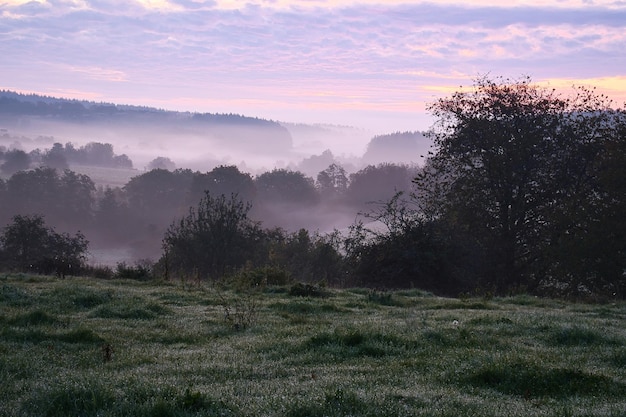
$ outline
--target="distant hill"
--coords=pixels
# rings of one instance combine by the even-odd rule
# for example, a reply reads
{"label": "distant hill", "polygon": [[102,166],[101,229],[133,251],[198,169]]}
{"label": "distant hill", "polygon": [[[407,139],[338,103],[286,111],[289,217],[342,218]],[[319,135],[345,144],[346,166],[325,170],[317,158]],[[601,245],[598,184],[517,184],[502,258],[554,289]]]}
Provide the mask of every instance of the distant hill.
{"label": "distant hill", "polygon": [[159,133],[181,133],[207,137],[214,145],[257,152],[288,151],[292,146],[292,137],[288,130],[277,122],[235,114],[221,114],[178,112],[146,107],[50,97],[41,95],[20,93],[3,90],[0,93],[0,127],[37,126],[58,122],[85,127],[104,125],[120,128],[138,127],[150,129],[157,129]]}
{"label": "distant hill", "polygon": [[375,136],[370,140],[363,158],[363,162],[369,164],[376,164],[385,162],[416,163],[422,161],[428,152],[431,142],[422,132],[397,132],[391,134]]}

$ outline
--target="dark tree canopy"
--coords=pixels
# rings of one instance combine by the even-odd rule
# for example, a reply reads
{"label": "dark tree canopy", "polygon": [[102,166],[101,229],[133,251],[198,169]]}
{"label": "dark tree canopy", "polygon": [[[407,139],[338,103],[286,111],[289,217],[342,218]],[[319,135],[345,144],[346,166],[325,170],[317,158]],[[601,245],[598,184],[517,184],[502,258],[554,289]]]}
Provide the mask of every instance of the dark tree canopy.
{"label": "dark tree canopy", "polygon": [[0,221],[4,222],[9,219],[3,217],[21,214],[32,214],[45,215],[49,222],[55,226],[66,229],[75,227],[80,228],[86,227],[91,219],[94,200],[95,185],[88,176],[67,170],[60,175],[55,169],[45,167],[27,171],[20,171],[7,180],[4,195],[6,199],[4,213],[0,213]]}
{"label": "dark tree canopy", "polygon": [[35,215],[31,216],[16,215],[13,219],[12,223],[5,227],[0,238],[0,267],[5,270],[25,272],[54,273],[62,276],[79,273],[81,268],[84,264],[88,243],[84,236],[79,232],[74,236],[65,233],[61,234],[46,226],[43,217]]}
{"label": "dark tree canopy", "polygon": [[418,161],[427,149],[429,140],[420,132],[398,132],[390,134],[375,136],[370,141],[363,156],[363,162],[373,165],[386,162],[405,163],[410,163]]}
{"label": "dark tree canopy", "polygon": [[313,179],[298,171],[292,171],[284,169],[274,169],[273,171],[264,173],[258,176],[255,181],[259,200],[264,203],[269,203],[307,205],[317,202],[318,198]]}
{"label": "dark tree canopy", "polygon": [[163,245],[165,253],[163,261],[167,270],[178,274],[203,278],[218,279],[253,259],[261,233],[259,226],[248,218],[250,205],[241,201],[237,196],[233,195],[227,198],[224,194],[215,197],[207,192],[196,208],[191,208],[188,215],[172,224],[167,231],[163,240]]}
{"label": "dark tree canopy", "polygon": [[317,185],[322,197],[326,199],[335,199],[344,196],[348,187],[348,178],[345,170],[342,166],[333,163],[323,170],[318,173],[317,178]]}
{"label": "dark tree canopy", "polygon": [[190,201],[191,205],[195,205],[204,196],[207,191],[213,196],[236,194],[243,201],[250,202],[255,199],[256,190],[254,182],[250,174],[241,172],[238,167],[233,165],[229,166],[219,166],[204,174],[199,173],[195,173],[192,180],[190,188]]}
{"label": "dark tree canopy", "polygon": [[162,169],[170,171],[174,171],[176,169],[176,165],[170,158],[166,157],[159,156],[152,160],[147,166],[147,170]]}
{"label": "dark tree canopy", "polygon": [[41,161],[42,165],[48,167],[56,169],[60,171],[70,168],[64,151],[63,145],[59,143],[55,143],[52,148],[43,154]]}
{"label": "dark tree canopy", "polygon": [[21,171],[26,170],[30,167],[31,160],[28,154],[21,150],[11,150],[4,153],[4,162],[0,166],[0,170],[6,175],[12,175],[17,172]]}
{"label": "dark tree canopy", "polygon": [[[604,277],[596,280],[598,273],[592,265],[599,259],[590,259],[585,270],[578,270],[576,256],[584,257],[591,240],[587,238],[594,223],[606,218],[597,210],[612,206],[617,195],[600,180],[597,163],[614,164],[608,149],[621,146],[626,139],[617,127],[624,125],[625,111],[612,109],[609,100],[588,90],[578,89],[574,97],[563,97],[553,90],[533,85],[530,79],[493,81],[485,78],[477,81],[473,90],[454,93],[450,98],[438,100],[430,109],[439,120],[433,132],[435,152],[422,176],[416,179],[424,207],[472,235],[485,253],[485,284],[499,291],[514,288],[534,289],[560,281],[565,281],[574,286],[581,284],[592,287],[605,279],[615,282],[624,271],[623,241],[610,257],[622,265],[613,271],[613,278]],[[577,255],[569,255],[574,240]]]}
{"label": "dark tree canopy", "polygon": [[172,172],[164,169],[156,169],[132,178],[123,188],[127,196],[130,210],[136,214],[155,224],[167,224],[175,218],[186,212],[188,207],[187,197],[193,176],[192,171],[180,169]]}
{"label": "dark tree canopy", "polygon": [[414,174],[408,166],[389,163],[385,163],[374,166],[370,165],[355,173],[350,175],[349,185],[346,193],[349,202],[358,209],[366,209],[372,203],[389,200],[398,192],[408,191],[411,187],[411,180]]}

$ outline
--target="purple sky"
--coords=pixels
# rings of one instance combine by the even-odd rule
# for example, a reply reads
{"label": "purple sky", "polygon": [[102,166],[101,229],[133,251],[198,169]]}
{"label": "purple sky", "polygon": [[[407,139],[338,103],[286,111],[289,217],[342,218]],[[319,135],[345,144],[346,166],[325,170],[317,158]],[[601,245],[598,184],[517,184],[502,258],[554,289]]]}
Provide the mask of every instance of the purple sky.
{"label": "purple sky", "polygon": [[40,1],[0,0],[0,88],[90,100],[152,106],[166,109],[240,114],[290,122],[345,124],[370,129],[378,133],[426,129],[434,122],[425,109],[426,105],[483,75],[517,78],[528,74],[535,81],[566,90],[573,84],[595,86],[622,106],[626,98],[626,1],[540,1],[397,1],[391,0],[333,1],[311,0],[292,1],[174,0],[60,0]]}

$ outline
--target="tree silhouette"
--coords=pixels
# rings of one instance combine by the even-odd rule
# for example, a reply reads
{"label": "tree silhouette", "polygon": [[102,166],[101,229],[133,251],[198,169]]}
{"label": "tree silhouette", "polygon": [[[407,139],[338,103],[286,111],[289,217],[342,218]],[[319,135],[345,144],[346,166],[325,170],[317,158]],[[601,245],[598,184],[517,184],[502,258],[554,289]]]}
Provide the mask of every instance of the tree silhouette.
{"label": "tree silhouette", "polygon": [[[431,108],[438,121],[433,133],[436,151],[423,175],[416,180],[424,199],[437,206],[442,218],[475,236],[476,244],[485,250],[486,280],[483,284],[502,292],[511,288],[536,288],[560,281],[567,282],[575,287],[581,282],[589,283],[598,272],[577,270],[564,245],[574,235],[578,254],[591,242],[586,237],[593,223],[601,219],[591,208],[609,203],[613,197],[598,182],[598,171],[594,168],[610,143],[622,143],[625,139],[616,127],[624,125],[625,112],[612,109],[607,99],[583,88],[573,97],[562,97],[553,90],[539,87],[531,83],[530,79],[494,81],[484,78],[477,81],[472,91],[457,92],[450,97],[438,100]],[[622,256],[622,272],[626,266]],[[432,184],[439,185],[435,193]]]}
{"label": "tree silhouette", "polygon": [[25,152],[21,150],[11,150],[4,153],[4,163],[0,166],[0,170],[6,175],[12,175],[17,172],[27,170],[30,166],[31,161],[29,155]]}
{"label": "tree silhouette", "polygon": [[262,233],[258,225],[247,217],[251,206],[241,201],[237,196],[231,195],[228,199],[224,194],[214,197],[207,191],[196,208],[191,208],[188,215],[172,224],[167,231],[163,240],[164,255],[162,260],[167,270],[189,276],[195,275],[201,278],[219,279],[236,268],[243,266],[246,262],[252,260],[259,240]]}
{"label": "tree silhouette", "polygon": [[43,217],[37,215],[29,216],[18,215],[13,218],[12,223],[5,227],[0,238],[0,263],[5,270],[9,270],[25,272],[50,273],[55,273],[61,276],[79,272],[85,261],[85,256],[88,246],[88,242],[80,232],[73,236],[56,233],[53,229],[46,227]]}

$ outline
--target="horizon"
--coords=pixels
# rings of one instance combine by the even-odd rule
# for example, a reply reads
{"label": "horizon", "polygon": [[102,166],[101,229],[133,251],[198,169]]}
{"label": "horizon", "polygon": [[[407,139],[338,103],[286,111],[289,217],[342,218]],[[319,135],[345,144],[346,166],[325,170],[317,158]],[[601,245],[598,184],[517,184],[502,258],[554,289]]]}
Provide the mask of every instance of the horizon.
{"label": "horizon", "polygon": [[38,1],[6,0],[0,5],[1,53],[9,58],[0,64],[3,80],[0,88],[27,94],[157,108],[172,111],[242,115],[287,123],[325,124],[365,129],[375,135],[401,131],[426,131],[435,122],[427,110],[429,104],[462,88],[471,87],[475,79],[489,75],[515,80],[528,75],[534,82],[570,95],[572,85],[592,87],[621,105],[626,101],[626,3],[608,0],[547,2],[539,0],[519,0],[503,6],[492,0],[467,2],[453,1],[313,1],[147,0],[96,2],[88,0]]}

